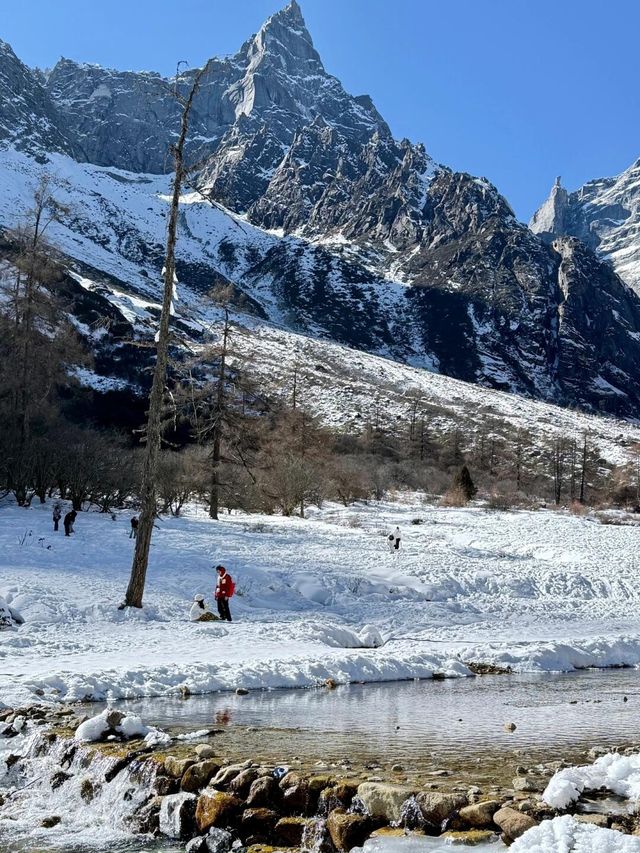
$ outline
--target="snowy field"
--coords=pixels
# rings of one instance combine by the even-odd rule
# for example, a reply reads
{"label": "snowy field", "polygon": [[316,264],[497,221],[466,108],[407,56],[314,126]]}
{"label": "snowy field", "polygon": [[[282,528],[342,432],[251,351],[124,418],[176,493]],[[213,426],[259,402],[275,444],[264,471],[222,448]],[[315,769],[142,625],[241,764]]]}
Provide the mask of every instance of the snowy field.
{"label": "snowy field", "polygon": [[[71,700],[164,695],[186,688],[194,694],[220,689],[307,686],[332,678],[342,682],[469,674],[463,661],[485,661],[522,670],[567,670],[584,666],[640,665],[640,625],[636,604],[640,598],[637,558],[640,530],[549,511],[504,513],[474,508],[453,510],[423,505],[415,494],[397,502],[364,504],[345,509],[329,503],[307,520],[233,514],[216,523],[194,508],[181,519],[162,518],[155,530],[144,611],[117,611],[128,580],[133,544],[128,538],[129,514],[80,513],[73,539],[52,531],[49,506],[21,509],[7,504],[0,509],[0,593],[25,619],[20,629],[0,632],[0,701],[8,705],[44,697]],[[224,562],[237,583],[237,594],[232,601],[233,623],[192,624],[187,619],[193,594],[203,592],[210,602],[216,562]],[[398,523],[403,531],[403,547],[398,554],[387,551],[385,534]],[[365,648],[376,634],[362,629],[372,625],[386,641],[381,648]]]}

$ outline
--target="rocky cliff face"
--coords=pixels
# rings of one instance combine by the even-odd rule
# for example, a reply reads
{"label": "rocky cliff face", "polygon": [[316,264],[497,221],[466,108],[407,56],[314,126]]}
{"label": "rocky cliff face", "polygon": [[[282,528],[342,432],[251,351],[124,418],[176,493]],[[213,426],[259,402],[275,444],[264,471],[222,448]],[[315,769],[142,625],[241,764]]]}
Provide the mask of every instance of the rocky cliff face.
{"label": "rocky cliff face", "polygon": [[60,128],[60,118],[37,74],[22,63],[7,43],[0,39],[0,145],[10,145],[22,150],[37,154],[50,151],[74,154],[74,147]]}
{"label": "rocky cliff face", "polygon": [[[352,97],[324,68],[295,1],[267,21],[231,58],[210,61],[194,106],[188,157],[199,165],[195,179],[201,194],[218,206],[185,202],[181,219],[180,278],[196,297],[215,280],[231,281],[249,296],[253,311],[265,319],[473,382],[556,401],[633,416],[640,414],[640,379],[634,367],[640,357],[640,301],[590,249],[604,253],[615,228],[619,246],[624,222],[631,229],[638,173],[583,189],[579,203],[558,184],[530,229],[517,222],[507,202],[488,181],[435,164],[422,145],[395,139],[368,96]],[[179,106],[172,91],[189,85],[189,74],[177,83],[152,73],[119,72],[62,60],[44,78],[30,71],[7,49],[0,53],[0,71],[11,84],[0,95],[0,145],[19,146],[50,160],[54,151],[75,158],[74,166],[55,160],[55,167],[64,172],[72,219],[57,238],[67,255],[115,277],[137,294],[160,276],[169,147],[177,131]],[[8,155],[5,173],[28,187],[28,168]],[[10,224],[21,204],[17,198],[0,209],[0,224]],[[573,233],[588,243],[556,238]]]}
{"label": "rocky cliff face", "polygon": [[570,193],[560,186],[559,178],[549,197],[535,214],[530,223],[531,230],[546,239],[564,235],[577,237],[596,252],[602,258],[610,262],[618,274],[640,294],[640,159],[617,177],[594,180],[586,184],[576,191]]}

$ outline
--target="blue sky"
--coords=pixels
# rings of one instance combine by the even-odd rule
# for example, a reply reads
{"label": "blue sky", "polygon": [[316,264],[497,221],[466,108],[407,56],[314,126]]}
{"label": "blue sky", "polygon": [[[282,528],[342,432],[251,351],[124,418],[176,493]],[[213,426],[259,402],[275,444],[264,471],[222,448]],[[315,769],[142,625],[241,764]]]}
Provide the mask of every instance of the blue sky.
{"label": "blue sky", "polygon": [[[572,190],[588,179],[619,173],[640,156],[640,75],[638,59],[640,0],[299,0],[307,24],[327,68],[354,94],[369,93],[396,135],[423,142],[437,161],[490,179],[508,199],[521,219],[527,219],[548,191],[556,175],[562,175],[564,184]],[[231,53],[274,11],[286,4],[277,0],[54,0],[23,0],[0,19],[0,34],[27,64],[48,67],[62,56],[118,68],[153,69],[170,75],[179,59],[197,66],[210,56]]]}

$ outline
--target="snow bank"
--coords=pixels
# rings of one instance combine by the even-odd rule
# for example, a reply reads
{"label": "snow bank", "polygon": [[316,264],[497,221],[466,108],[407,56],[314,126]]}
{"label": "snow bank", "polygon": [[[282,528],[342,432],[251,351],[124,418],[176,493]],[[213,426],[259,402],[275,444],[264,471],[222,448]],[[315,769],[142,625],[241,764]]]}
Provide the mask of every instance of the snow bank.
{"label": "snow bank", "polygon": [[543,794],[543,799],[554,808],[563,809],[577,801],[583,791],[605,788],[616,794],[634,801],[640,800],[640,755],[625,756],[614,753],[610,753],[597,759],[593,764],[571,767],[559,771],[553,776]]}
{"label": "snow bank", "polygon": [[[563,816],[550,821],[544,821],[521,836],[509,849],[513,853],[640,853],[640,839],[614,831],[579,822],[568,816]],[[353,853],[449,853],[453,850],[466,850],[465,846],[452,845],[450,840],[412,836],[394,838],[382,836],[370,839],[360,848],[354,848]],[[501,841],[476,844],[471,849],[480,853],[499,853],[507,849]]]}
{"label": "snow bank", "polygon": [[528,831],[509,848],[512,853],[640,853],[640,838],[627,835],[614,831],[579,822],[569,816],[563,816],[550,821],[545,821]]}
{"label": "snow bank", "polygon": [[[204,510],[188,506],[182,518],[161,518],[154,533],[144,609],[116,610],[128,582],[133,544],[128,538],[130,514],[80,513],[73,539],[52,533],[49,506],[18,508],[6,502],[0,506],[0,594],[7,606],[26,619],[19,631],[0,631],[0,702],[16,707],[36,701],[110,700],[223,690],[314,686],[330,678],[338,683],[469,675],[465,661],[511,667],[515,671],[567,671],[591,666],[640,665],[640,637],[636,615],[640,597],[636,574],[637,530],[552,512],[487,512],[476,508],[448,509],[426,506],[419,495],[403,494],[395,502],[371,502],[347,508],[327,502],[321,509],[309,508],[307,519],[235,514],[212,524]],[[195,592],[210,597],[215,583],[212,566],[223,560],[239,586],[231,604],[233,624],[189,622],[189,611]],[[392,554],[386,548],[383,532],[398,525],[402,532],[403,550]]]}

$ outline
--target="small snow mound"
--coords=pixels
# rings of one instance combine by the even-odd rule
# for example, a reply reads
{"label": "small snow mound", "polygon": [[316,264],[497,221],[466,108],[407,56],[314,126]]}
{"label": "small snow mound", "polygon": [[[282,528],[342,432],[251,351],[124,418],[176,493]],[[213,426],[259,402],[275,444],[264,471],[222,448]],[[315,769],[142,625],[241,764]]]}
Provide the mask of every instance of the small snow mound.
{"label": "small snow mound", "polygon": [[157,734],[158,730],[145,726],[140,716],[115,713],[110,709],[106,709],[98,715],[87,720],[79,725],[75,733],[75,740],[87,743],[101,741],[114,734],[119,735],[126,739],[130,739],[138,737],[145,737],[153,733]]}
{"label": "small snow mound", "polygon": [[625,756],[614,753],[610,753],[597,759],[593,764],[570,767],[559,771],[553,776],[543,794],[544,802],[555,808],[562,809],[577,801],[583,790],[596,790],[604,788],[616,794],[635,801],[640,800],[640,754]]}
{"label": "small snow mound", "polygon": [[640,838],[626,835],[614,830],[600,828],[594,825],[581,823],[569,816],[562,816],[549,821],[545,821],[529,830],[510,847],[511,853],[564,853],[570,851],[580,851],[580,853],[640,853]]}
{"label": "small snow mound", "polygon": [[359,631],[359,637],[363,648],[378,648],[384,645],[384,640],[379,630],[375,627],[371,625],[366,625]]}
{"label": "small snow mound", "polygon": [[378,648],[384,645],[384,640],[379,630],[375,626],[366,625],[358,631],[331,623],[312,623],[307,627],[312,640],[321,642],[331,647],[348,649],[371,648]]}

